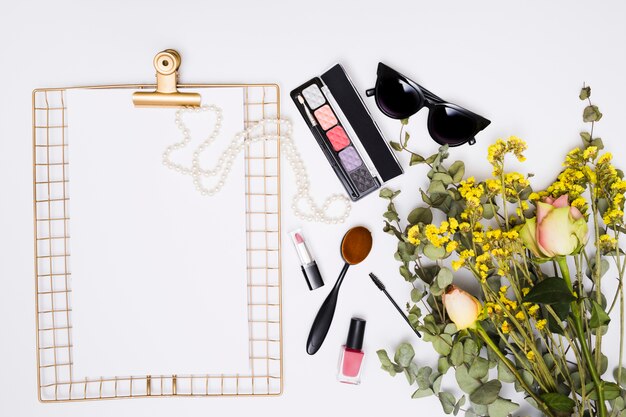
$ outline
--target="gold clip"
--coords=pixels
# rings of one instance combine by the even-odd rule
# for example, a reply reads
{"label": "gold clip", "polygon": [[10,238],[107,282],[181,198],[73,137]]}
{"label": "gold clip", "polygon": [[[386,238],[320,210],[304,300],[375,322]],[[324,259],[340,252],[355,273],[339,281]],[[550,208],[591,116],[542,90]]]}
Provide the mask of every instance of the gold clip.
{"label": "gold clip", "polygon": [[156,71],[157,86],[155,92],[145,92],[141,91],[133,93],[133,102],[136,107],[177,107],[186,106],[199,107],[201,103],[201,96],[197,93],[185,93],[177,91],[178,79],[178,72],[181,62],[181,58],[178,52],[172,49],[167,49],[157,54],[154,59],[153,64]]}

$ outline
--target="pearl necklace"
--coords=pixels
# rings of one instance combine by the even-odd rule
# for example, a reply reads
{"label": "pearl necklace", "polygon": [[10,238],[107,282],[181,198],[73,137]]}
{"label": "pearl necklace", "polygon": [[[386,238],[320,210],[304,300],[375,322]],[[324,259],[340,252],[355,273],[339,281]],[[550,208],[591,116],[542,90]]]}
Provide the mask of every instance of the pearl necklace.
{"label": "pearl necklace", "polygon": [[[332,195],[326,199],[321,207],[317,205],[310,194],[310,185],[305,165],[292,138],[292,124],[286,119],[263,119],[259,121],[235,135],[229,146],[221,155],[212,169],[205,169],[200,164],[200,156],[216,139],[220,133],[222,118],[222,109],[214,105],[206,105],[199,107],[185,107],[178,110],[175,115],[175,123],[182,134],[182,140],[167,147],[162,155],[162,163],[168,168],[185,175],[191,176],[196,189],[202,196],[213,196],[223,187],[230,172],[234,159],[245,146],[255,142],[275,140],[280,142],[280,148],[289,162],[295,175],[297,188],[297,193],[293,196],[291,207],[298,218],[308,221],[331,223],[343,223],[349,215],[351,208],[350,200],[344,195],[340,194]],[[171,158],[171,152],[187,147],[192,141],[190,131],[182,120],[182,114],[192,112],[213,112],[216,116],[216,121],[211,132],[206,139],[197,146],[192,154],[191,165],[187,166],[173,162]],[[330,216],[326,213],[335,202],[342,204],[344,209],[338,216]],[[272,127],[281,126],[281,134],[262,134],[265,126]],[[203,178],[219,177],[212,188],[207,188],[203,182]],[[303,205],[307,210],[302,210]]]}

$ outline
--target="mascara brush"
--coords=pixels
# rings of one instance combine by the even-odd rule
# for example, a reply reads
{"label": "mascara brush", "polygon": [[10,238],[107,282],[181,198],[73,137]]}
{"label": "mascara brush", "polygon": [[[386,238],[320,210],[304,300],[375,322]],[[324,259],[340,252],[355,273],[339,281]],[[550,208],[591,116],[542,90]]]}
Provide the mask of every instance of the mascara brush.
{"label": "mascara brush", "polygon": [[392,297],[390,295],[387,291],[385,286],[380,279],[376,277],[374,273],[370,273],[369,275],[372,280],[377,287],[384,293],[400,314],[409,325],[414,332],[415,332],[417,336],[421,338],[420,332],[413,327],[408,318]]}

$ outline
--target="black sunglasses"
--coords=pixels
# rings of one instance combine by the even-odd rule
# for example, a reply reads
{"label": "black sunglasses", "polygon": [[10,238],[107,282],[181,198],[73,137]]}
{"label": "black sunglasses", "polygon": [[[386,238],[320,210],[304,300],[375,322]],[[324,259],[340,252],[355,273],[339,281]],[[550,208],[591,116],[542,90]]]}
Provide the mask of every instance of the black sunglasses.
{"label": "black sunglasses", "polygon": [[457,105],[447,102],[408,78],[382,63],[378,63],[376,87],[365,92],[368,97],[375,96],[377,106],[387,116],[396,119],[406,119],[425,107],[429,108],[428,129],[431,136],[436,142],[442,145],[457,146],[468,143],[472,146],[475,142],[475,135],[492,123],[487,119]]}

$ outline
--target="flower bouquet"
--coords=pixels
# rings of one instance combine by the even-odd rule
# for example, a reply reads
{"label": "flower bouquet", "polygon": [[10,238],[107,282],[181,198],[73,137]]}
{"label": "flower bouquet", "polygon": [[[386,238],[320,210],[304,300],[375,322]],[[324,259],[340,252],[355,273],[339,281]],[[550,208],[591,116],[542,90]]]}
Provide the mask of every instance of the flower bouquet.
{"label": "flower bouquet", "polygon": [[[383,369],[391,374],[404,373],[410,385],[417,385],[412,398],[437,396],[446,414],[503,417],[518,409],[518,404],[505,397],[503,385],[508,383],[541,413],[552,417],[573,415],[608,417],[626,417],[626,371],[623,367],[624,321],[623,277],[626,266],[626,255],[619,247],[619,239],[626,231],[623,224],[626,184],[622,172],[613,166],[611,153],[603,152],[602,140],[593,137],[593,126],[603,115],[590,101],[590,87],[583,87],[579,97],[587,102],[582,119],[591,124],[590,132],[581,132],[583,145],[568,152],[558,178],[545,190],[533,192],[529,176],[507,171],[504,163],[508,154],[523,162],[527,144],[515,137],[497,141],[489,147],[487,158],[493,169],[493,177],[480,181],[466,175],[463,161],[447,164],[448,152],[446,146],[428,158],[412,153],[411,164],[429,164],[429,189],[420,191],[425,206],[417,207],[407,215],[407,225],[403,226],[393,201],[400,191],[382,190],[379,195],[388,201],[384,230],[399,240],[394,258],[400,262],[399,274],[412,285],[411,302],[407,304],[409,321],[440,356],[436,366],[419,366],[414,360],[414,348],[408,343],[399,344],[392,361],[384,349],[377,352]],[[619,355],[612,379],[607,373],[608,359],[603,353],[603,337],[609,330],[610,315],[616,307],[619,311]],[[452,393],[441,389],[442,377],[451,371],[463,395],[459,399]],[[407,150],[408,135],[401,130],[402,143],[392,143],[393,148]],[[606,295],[606,278],[617,280],[616,290]],[[473,296],[467,290],[470,279],[478,289]],[[443,220],[434,223],[434,214]],[[608,276],[612,261],[615,267]]]}

